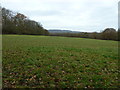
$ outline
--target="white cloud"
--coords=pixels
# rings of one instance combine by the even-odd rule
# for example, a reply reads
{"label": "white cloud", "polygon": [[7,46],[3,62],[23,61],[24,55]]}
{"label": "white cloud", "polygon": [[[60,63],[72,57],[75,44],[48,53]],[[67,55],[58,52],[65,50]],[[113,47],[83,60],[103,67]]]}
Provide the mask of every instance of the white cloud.
{"label": "white cloud", "polygon": [[95,31],[99,31],[104,28],[109,27],[117,28],[117,23],[118,17],[117,19],[118,9],[118,0],[2,0],[2,6],[3,6],[14,11],[17,11],[22,13],[26,15],[31,19],[33,19],[42,23],[44,27],[48,29],[50,28],[54,28],[69,29],[74,30]]}

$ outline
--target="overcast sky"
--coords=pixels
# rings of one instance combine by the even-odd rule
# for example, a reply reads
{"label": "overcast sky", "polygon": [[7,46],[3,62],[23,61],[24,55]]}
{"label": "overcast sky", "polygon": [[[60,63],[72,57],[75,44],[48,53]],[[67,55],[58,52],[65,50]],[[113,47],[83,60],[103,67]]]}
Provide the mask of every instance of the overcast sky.
{"label": "overcast sky", "polygon": [[27,16],[31,19],[40,22],[43,26],[44,28],[49,29],[64,29],[76,31],[84,31],[88,32],[99,31],[103,30],[108,27],[117,29],[118,27],[118,1],[120,0],[2,0],[2,4],[1,2],[2,7],[4,7],[13,11],[22,13]]}

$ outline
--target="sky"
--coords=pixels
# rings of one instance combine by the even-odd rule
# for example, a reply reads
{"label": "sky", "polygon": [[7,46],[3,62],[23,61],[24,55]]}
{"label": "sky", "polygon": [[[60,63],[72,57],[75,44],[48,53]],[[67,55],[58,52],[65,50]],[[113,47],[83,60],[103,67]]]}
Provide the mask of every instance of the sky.
{"label": "sky", "polygon": [[105,29],[106,28],[113,28],[117,29],[118,27],[118,1],[120,0],[2,0],[1,3],[2,7],[4,7],[11,10],[15,12],[19,12],[29,17],[29,19],[34,20],[41,23],[44,28],[47,29],[55,29],[70,30],[74,31],[93,32],[99,32]]}

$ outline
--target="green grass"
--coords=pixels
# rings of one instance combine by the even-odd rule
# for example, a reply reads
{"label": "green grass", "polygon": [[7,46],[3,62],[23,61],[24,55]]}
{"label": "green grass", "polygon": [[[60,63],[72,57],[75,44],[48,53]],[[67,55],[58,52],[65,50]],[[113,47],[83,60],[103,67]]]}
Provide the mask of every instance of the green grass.
{"label": "green grass", "polygon": [[41,36],[23,35],[3,35],[3,83],[3,87],[22,88],[51,88],[55,87],[60,88],[116,88],[119,86],[118,83],[118,51],[118,43],[119,42],[115,41],[97,40],[93,39],[78,38],[62,37]]}

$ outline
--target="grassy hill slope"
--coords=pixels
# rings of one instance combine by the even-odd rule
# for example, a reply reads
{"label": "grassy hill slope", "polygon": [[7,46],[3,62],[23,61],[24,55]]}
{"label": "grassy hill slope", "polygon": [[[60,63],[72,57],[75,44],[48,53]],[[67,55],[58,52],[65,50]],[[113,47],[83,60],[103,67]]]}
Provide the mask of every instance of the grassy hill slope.
{"label": "grassy hill slope", "polygon": [[47,88],[51,87],[72,88],[70,87],[79,88],[111,88],[116,88],[118,85],[118,42],[114,41],[99,40],[91,39],[77,38],[59,37],[43,36],[21,35],[3,35],[3,87],[16,87],[21,88],[30,87],[43,88],[43,87]]}

